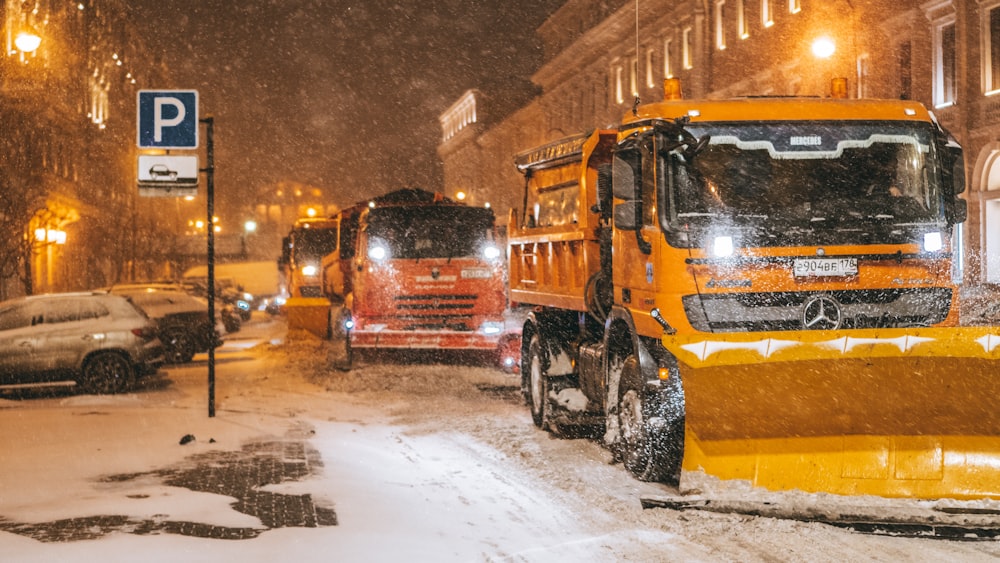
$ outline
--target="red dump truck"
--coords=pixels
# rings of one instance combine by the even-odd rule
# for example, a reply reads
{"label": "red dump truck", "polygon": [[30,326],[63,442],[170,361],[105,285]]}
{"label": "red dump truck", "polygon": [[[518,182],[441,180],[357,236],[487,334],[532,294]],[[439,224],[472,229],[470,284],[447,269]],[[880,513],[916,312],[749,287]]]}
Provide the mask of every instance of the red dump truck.
{"label": "red dump truck", "polygon": [[416,189],[402,189],[347,208],[336,217],[340,230],[339,245],[322,260],[323,294],[333,302],[343,305],[332,321],[334,333],[344,333],[352,349],[433,349],[477,351],[498,354],[500,363],[512,366],[517,362],[511,353],[517,345],[506,325],[507,292],[503,254],[495,238],[495,218],[491,209],[458,203],[433,192]]}

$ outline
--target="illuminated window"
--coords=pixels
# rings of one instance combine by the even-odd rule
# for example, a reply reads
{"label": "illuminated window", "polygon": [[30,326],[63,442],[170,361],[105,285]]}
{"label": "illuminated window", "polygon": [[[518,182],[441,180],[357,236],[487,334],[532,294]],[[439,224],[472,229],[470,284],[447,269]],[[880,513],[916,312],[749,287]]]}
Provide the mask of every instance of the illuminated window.
{"label": "illuminated window", "polygon": [[633,98],[638,97],[639,93],[638,88],[638,59],[634,57],[631,61],[629,79],[630,93]]}
{"label": "illuminated window", "polygon": [[614,68],[615,84],[615,101],[618,105],[624,103],[623,75],[624,69],[620,65]]}
{"label": "illuminated window", "polygon": [[1000,1],[995,0],[988,5],[981,6],[982,11],[981,32],[983,44],[982,49],[984,93],[990,95],[1000,93]]}
{"label": "illuminated window", "polygon": [[801,12],[801,0],[789,0],[789,13],[794,14]]}
{"label": "illuminated window", "polygon": [[716,48],[723,51],[726,47],[725,22],[725,10],[726,0],[716,0],[715,5],[715,15],[714,19],[715,23],[715,38]]}
{"label": "illuminated window", "polygon": [[693,68],[693,47],[692,42],[693,40],[691,27],[686,27],[683,31],[682,58],[683,64],[683,68],[688,70]]}
{"label": "illuminated window", "polygon": [[656,86],[655,79],[654,65],[655,53],[654,49],[648,49],[646,53],[645,70],[646,68],[646,82],[647,88],[653,88]]}
{"label": "illuminated window", "polygon": [[744,2],[744,0],[736,0],[737,23],[739,36],[741,39],[745,39],[749,37],[749,26],[746,17]]}
{"label": "illuminated window", "polygon": [[950,17],[935,23],[934,36],[934,59],[933,94],[935,107],[942,107],[954,104],[956,100],[956,80],[957,76],[956,53],[956,30],[954,14]]}
{"label": "illuminated window", "polygon": [[771,27],[774,23],[773,15],[771,9],[771,0],[761,0],[760,10],[761,16],[761,22],[764,27]]}
{"label": "illuminated window", "polygon": [[857,98],[867,98],[869,93],[868,92],[870,68],[870,57],[866,52],[865,54],[859,55],[857,59],[857,74],[856,78],[857,86]]}
{"label": "illuminated window", "polygon": [[671,61],[672,57],[672,40],[668,39],[664,41],[664,77],[667,78],[672,78],[674,75]]}

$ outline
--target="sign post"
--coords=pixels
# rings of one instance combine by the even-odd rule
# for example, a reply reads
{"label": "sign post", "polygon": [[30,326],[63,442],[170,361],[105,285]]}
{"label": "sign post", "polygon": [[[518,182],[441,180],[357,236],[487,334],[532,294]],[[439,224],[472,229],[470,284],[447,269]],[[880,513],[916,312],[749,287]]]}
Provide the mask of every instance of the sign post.
{"label": "sign post", "polygon": [[[140,155],[137,178],[141,195],[163,195],[180,196],[196,194],[198,172],[205,172],[207,179],[207,300],[208,316],[214,327],[215,317],[214,233],[214,169],[213,118],[198,119],[198,91],[167,90],[161,91],[139,90],[137,100],[137,144],[140,149],[193,150],[198,148],[198,133],[201,122],[206,124],[206,168],[199,169],[196,155],[179,156],[173,155]],[[208,348],[208,417],[215,417],[215,345]]]}

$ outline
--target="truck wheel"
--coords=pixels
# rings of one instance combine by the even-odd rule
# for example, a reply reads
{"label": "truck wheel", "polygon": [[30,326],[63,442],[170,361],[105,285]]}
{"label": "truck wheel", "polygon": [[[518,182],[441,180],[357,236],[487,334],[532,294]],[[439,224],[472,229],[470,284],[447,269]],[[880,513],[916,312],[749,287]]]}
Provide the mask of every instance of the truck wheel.
{"label": "truck wheel", "polygon": [[112,394],[128,390],[135,384],[135,373],[127,358],[116,352],[101,352],[94,355],[86,361],[82,368],[80,377],[77,382],[85,392],[95,394]]}
{"label": "truck wheel", "polygon": [[526,365],[528,372],[528,401],[533,421],[537,427],[545,429],[548,423],[549,411],[547,396],[549,391],[549,382],[544,371],[540,339],[536,333],[530,340]]}
{"label": "truck wheel", "polygon": [[618,451],[625,467],[640,481],[662,481],[668,472],[667,465],[667,451],[660,439],[662,429],[658,423],[661,419],[655,416],[646,392],[639,388],[642,381],[638,359],[634,353],[626,358],[622,366],[620,399],[618,409],[620,436],[618,446]]}

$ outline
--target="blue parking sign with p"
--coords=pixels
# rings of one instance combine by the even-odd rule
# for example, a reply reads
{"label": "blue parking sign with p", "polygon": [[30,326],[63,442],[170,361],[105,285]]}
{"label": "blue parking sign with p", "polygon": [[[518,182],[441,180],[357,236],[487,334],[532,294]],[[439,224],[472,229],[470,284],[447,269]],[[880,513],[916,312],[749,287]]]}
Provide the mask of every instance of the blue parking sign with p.
{"label": "blue parking sign with p", "polygon": [[139,148],[186,149],[194,149],[198,147],[198,131],[199,125],[197,91],[186,91],[174,90],[158,91],[140,90],[138,94],[138,112],[137,119]]}

